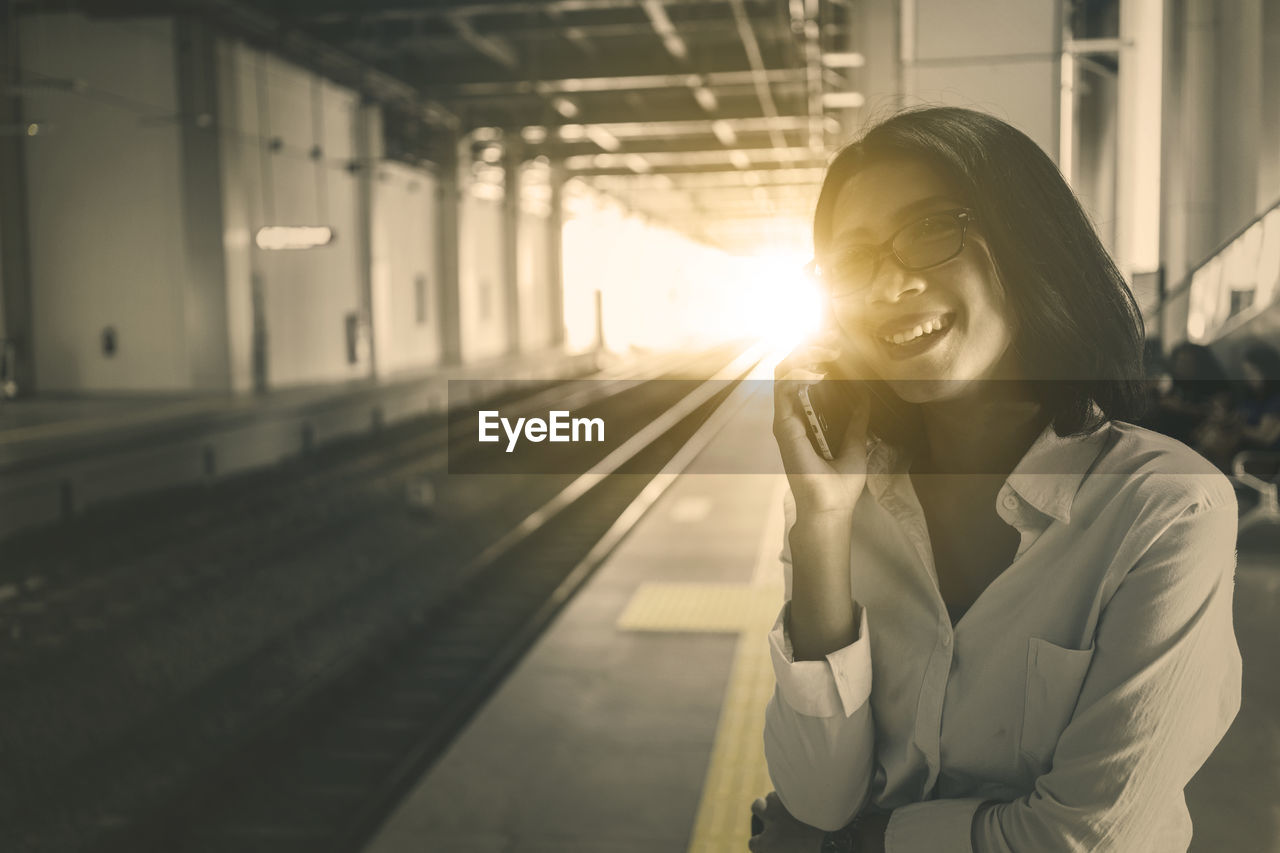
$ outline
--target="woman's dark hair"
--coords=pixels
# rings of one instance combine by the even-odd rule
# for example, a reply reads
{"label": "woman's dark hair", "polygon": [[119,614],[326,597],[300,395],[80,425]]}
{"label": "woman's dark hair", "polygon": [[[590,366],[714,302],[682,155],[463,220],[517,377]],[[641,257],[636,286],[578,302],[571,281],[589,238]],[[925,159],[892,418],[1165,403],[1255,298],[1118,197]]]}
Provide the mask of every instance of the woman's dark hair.
{"label": "woman's dark hair", "polygon": [[[829,252],[835,201],[847,181],[871,164],[904,157],[929,164],[950,179],[975,214],[1015,321],[1012,347],[1059,436],[1089,432],[1108,419],[1136,421],[1144,412],[1143,367],[1144,326],[1141,314],[1126,282],[1098,238],[1090,220],[1053,162],[1030,138],[1004,122],[983,113],[960,108],[938,107],[903,111],[878,124],[838,153],[828,168],[814,214],[814,246],[819,259]],[[1103,414],[1100,418],[1091,410],[1095,403]]]}
{"label": "woman's dark hair", "polygon": [[1251,345],[1244,350],[1243,360],[1252,364],[1260,371],[1263,377],[1263,387],[1262,394],[1264,398],[1280,394],[1280,352],[1268,344],[1259,342]]}

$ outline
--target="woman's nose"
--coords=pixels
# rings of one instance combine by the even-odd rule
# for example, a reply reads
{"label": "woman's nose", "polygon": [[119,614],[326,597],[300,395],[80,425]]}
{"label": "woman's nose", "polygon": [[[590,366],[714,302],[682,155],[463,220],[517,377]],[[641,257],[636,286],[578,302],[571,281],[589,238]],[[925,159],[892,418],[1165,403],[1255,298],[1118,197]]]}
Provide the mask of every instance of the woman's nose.
{"label": "woman's nose", "polygon": [[896,303],[906,295],[923,292],[927,286],[920,274],[905,270],[893,257],[885,258],[872,280],[871,285],[867,292],[867,299],[869,303],[877,301]]}

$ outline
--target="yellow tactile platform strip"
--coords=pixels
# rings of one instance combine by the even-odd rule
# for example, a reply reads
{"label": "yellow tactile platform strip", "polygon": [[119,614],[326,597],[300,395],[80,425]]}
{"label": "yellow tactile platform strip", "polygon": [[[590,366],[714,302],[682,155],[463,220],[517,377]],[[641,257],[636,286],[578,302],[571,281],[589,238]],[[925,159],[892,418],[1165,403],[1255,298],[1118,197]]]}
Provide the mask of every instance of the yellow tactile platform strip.
{"label": "yellow tactile platform strip", "polygon": [[[737,632],[739,635],[688,853],[740,853],[748,847],[751,802],[772,790],[763,754],[764,709],[774,691],[774,680],[766,636],[781,606],[783,592],[777,558],[782,536],[780,531],[766,530],[759,547],[752,584],[698,583],[644,583],[637,590],[616,623],[619,629],[637,631]],[[781,484],[774,500],[771,505],[780,506]]]}
{"label": "yellow tactile platform strip", "polygon": [[763,626],[766,633],[776,616],[781,604],[781,589],[776,586],[704,583],[646,583],[639,587],[618,619],[617,626],[620,630],[645,631],[742,632]]}

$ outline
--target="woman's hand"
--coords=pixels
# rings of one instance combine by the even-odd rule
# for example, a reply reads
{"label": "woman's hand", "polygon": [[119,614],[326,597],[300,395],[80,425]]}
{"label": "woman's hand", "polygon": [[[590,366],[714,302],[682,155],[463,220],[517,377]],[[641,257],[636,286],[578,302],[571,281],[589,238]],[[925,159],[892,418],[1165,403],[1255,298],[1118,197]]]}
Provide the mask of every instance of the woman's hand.
{"label": "woman's hand", "polygon": [[868,395],[853,383],[845,383],[855,394],[853,412],[844,437],[839,456],[833,461],[827,461],[814,449],[809,439],[807,423],[798,398],[799,387],[822,380],[822,363],[834,361],[839,355],[830,336],[818,343],[799,347],[779,363],[775,370],[773,430],[799,514],[850,513],[865,486],[867,466],[865,442],[870,409]]}
{"label": "woman's hand", "polygon": [[754,800],[751,807],[752,813],[761,818],[764,824],[764,831],[749,839],[748,848],[753,853],[819,853],[826,833],[793,818],[782,804],[776,792],[771,792],[766,798]]}

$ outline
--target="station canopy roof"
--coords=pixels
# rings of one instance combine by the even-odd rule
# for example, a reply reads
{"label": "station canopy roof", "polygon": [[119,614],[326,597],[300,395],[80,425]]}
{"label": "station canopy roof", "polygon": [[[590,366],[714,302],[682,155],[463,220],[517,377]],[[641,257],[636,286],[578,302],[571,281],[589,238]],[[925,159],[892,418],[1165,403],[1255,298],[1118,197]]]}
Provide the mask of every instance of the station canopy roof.
{"label": "station canopy roof", "polygon": [[[542,155],[564,164],[566,171],[670,227],[733,252],[749,253],[781,228],[807,227],[824,166],[863,102],[857,88],[864,57],[849,47],[856,43],[854,0],[265,0],[239,3],[224,0],[86,0],[74,5],[96,15],[184,12],[205,16],[287,56],[357,86],[390,106],[387,140],[391,156],[433,158],[431,145],[469,135],[480,145],[504,146],[525,160]],[[45,0],[26,0],[28,9],[50,8]]]}

